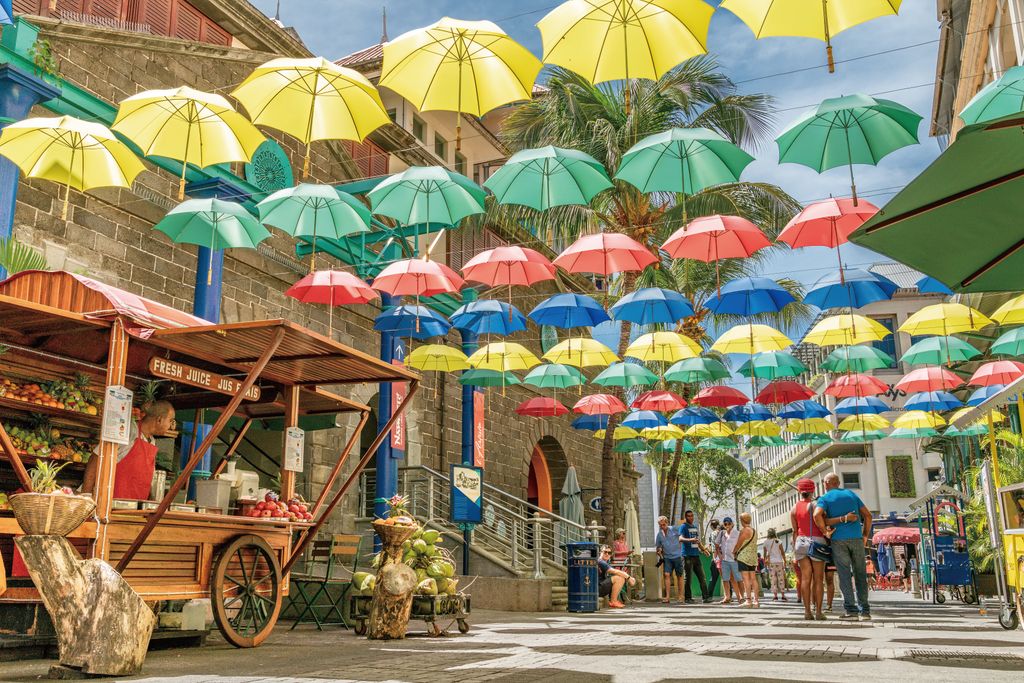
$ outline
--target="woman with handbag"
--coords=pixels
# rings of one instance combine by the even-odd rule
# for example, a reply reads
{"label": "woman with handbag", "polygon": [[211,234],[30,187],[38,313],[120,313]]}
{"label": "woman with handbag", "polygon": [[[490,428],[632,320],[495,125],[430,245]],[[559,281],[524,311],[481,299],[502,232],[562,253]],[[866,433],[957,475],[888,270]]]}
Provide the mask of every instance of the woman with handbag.
{"label": "woman with handbag", "polygon": [[756,530],[751,526],[752,518],[749,513],[745,512],[739,515],[741,528],[735,552],[735,558],[740,571],[742,584],[746,593],[746,600],[740,606],[759,608],[759,596],[760,590],[757,579],[758,559]]}
{"label": "woman with handbag", "polygon": [[800,500],[796,502],[790,514],[791,520],[791,527],[796,535],[794,554],[799,567],[799,580],[798,591],[804,607],[804,620],[826,620],[822,610],[825,564],[824,551],[827,547],[827,541],[813,522],[815,482],[810,479],[804,478],[797,481],[796,487],[800,495]]}

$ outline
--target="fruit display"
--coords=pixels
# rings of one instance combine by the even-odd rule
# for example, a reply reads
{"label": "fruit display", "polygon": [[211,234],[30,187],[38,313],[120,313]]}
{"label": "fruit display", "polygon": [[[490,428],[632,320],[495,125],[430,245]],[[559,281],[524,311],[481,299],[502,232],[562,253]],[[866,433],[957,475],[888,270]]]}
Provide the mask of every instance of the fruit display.
{"label": "fruit display", "polygon": [[[416,573],[417,583],[415,595],[457,595],[458,579],[454,577],[456,568],[451,554],[439,545],[441,541],[441,533],[435,530],[417,529],[410,538],[402,544],[402,562],[413,569]],[[373,560],[373,566],[377,568],[382,560],[379,553]],[[360,577],[360,581],[353,580],[353,586],[365,584],[365,577]],[[356,594],[372,594],[372,581],[368,592]]]}
{"label": "fruit display", "polygon": [[3,425],[16,449],[23,455],[82,463],[88,462],[95,444],[87,440],[66,436],[57,429],[50,427],[48,423],[36,419],[38,426],[32,428],[4,423]]}
{"label": "fruit display", "polygon": [[280,500],[278,494],[269,492],[264,495],[264,500],[259,502],[243,516],[258,518],[265,518],[275,520],[285,520],[293,522],[307,522],[312,520],[313,516],[308,510],[307,504],[298,497],[294,497],[286,503]]}
{"label": "fruit display", "polygon": [[0,493],[0,511],[6,511],[11,509],[8,494],[4,493]]}
{"label": "fruit display", "polygon": [[0,378],[0,397],[55,409],[66,410],[96,416],[100,414],[103,404],[96,394],[88,389],[90,378],[83,374],[77,374],[73,382],[58,380],[46,382],[17,381],[10,378]]}
{"label": "fruit display", "polygon": [[407,496],[397,494],[386,501],[389,507],[387,518],[381,520],[377,522],[390,526],[417,526],[416,522],[408,511],[409,500]]}

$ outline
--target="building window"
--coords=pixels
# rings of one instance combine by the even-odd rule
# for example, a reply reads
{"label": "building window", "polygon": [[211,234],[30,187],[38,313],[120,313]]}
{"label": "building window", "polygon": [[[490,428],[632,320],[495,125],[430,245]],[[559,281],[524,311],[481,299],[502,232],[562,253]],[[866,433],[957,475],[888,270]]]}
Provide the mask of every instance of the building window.
{"label": "building window", "polygon": [[876,341],[871,344],[876,348],[884,352],[893,358],[893,362],[889,367],[896,368],[896,359],[898,356],[896,345],[896,319],[892,316],[885,316],[883,317],[874,317],[873,319],[887,329],[891,333],[880,341]]}
{"label": "building window", "polygon": [[926,468],[927,480],[929,482],[937,482],[941,480],[941,472],[940,468]]}
{"label": "building window", "polygon": [[434,153],[443,160],[447,160],[448,143],[446,139],[439,134],[435,132],[434,141]]}
{"label": "building window", "polygon": [[859,472],[842,472],[842,484],[843,488],[852,489],[860,489],[861,486],[860,481],[860,476]]}
{"label": "building window", "polygon": [[412,132],[415,137],[422,142],[425,142],[426,134],[426,125],[424,121],[414,114],[412,122]]}
{"label": "building window", "polygon": [[454,156],[454,165],[455,171],[463,175],[467,175],[467,160],[465,156],[458,152],[456,152]]}

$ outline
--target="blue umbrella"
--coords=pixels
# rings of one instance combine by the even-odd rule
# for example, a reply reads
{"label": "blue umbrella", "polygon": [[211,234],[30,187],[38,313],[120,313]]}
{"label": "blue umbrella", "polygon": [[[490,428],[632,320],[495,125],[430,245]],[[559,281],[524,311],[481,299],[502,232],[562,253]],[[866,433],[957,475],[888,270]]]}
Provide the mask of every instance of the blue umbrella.
{"label": "blue umbrella", "polygon": [[911,395],[904,404],[903,409],[908,411],[915,410],[919,410],[929,412],[941,412],[962,407],[963,403],[954,395],[946,391],[933,391],[929,392],[921,392]]}
{"label": "blue umbrella", "polygon": [[699,406],[689,406],[674,413],[669,420],[670,424],[678,425],[691,426],[701,424],[709,424],[721,421],[720,417],[710,409]]}
{"label": "blue umbrella", "polygon": [[762,277],[744,277],[732,281],[722,286],[718,295],[709,299],[706,305],[708,309],[717,314],[732,314],[748,316],[764,313],[773,313],[778,312],[787,305],[794,302],[795,298],[774,280]]}
{"label": "blue umbrella", "polygon": [[454,327],[477,334],[488,334],[507,335],[527,329],[526,317],[516,308],[510,304],[494,300],[478,300],[461,305],[451,316],[450,321]]}
{"label": "blue umbrella", "polygon": [[412,305],[400,305],[384,311],[375,318],[374,329],[383,332],[389,332],[401,337],[411,337],[418,340],[424,340],[432,337],[446,335],[453,325],[442,315],[424,306]]}
{"label": "blue umbrella", "polygon": [[967,401],[967,405],[973,407],[979,405],[989,398],[1002,390],[1005,385],[992,385],[982,387],[973,392]]}
{"label": "blue umbrella", "polygon": [[731,407],[725,411],[723,416],[725,420],[729,421],[742,423],[756,421],[763,421],[772,420],[775,416],[766,406],[753,402]]}
{"label": "blue umbrella", "polygon": [[624,418],[621,425],[638,430],[668,425],[668,421],[663,415],[655,411],[643,410],[638,410],[630,413]]}
{"label": "blue umbrella", "polygon": [[574,429],[589,431],[596,431],[602,429],[606,429],[609,421],[609,415],[581,415],[572,421],[570,426]]}
{"label": "blue umbrella", "polygon": [[916,281],[915,285],[920,293],[933,293],[947,295],[952,295],[953,293],[951,289],[941,282],[933,277],[929,276],[925,276]]}
{"label": "blue umbrella", "polygon": [[619,321],[627,321],[638,325],[665,324],[675,323],[695,313],[691,303],[680,293],[662,288],[644,288],[628,294],[620,299],[611,309],[612,319]]}
{"label": "blue umbrella", "polygon": [[566,293],[552,296],[538,304],[527,316],[539,325],[548,325],[564,329],[576,327],[593,327],[611,319],[602,306],[591,297],[573,293]]}
{"label": "blue umbrella", "polygon": [[841,272],[830,273],[817,280],[804,297],[804,302],[824,310],[845,307],[858,308],[874,302],[890,299],[899,287],[887,278],[861,269],[847,268]]}
{"label": "blue umbrella", "polygon": [[812,400],[798,400],[785,405],[778,414],[778,417],[790,419],[805,419],[817,417],[824,418],[830,416],[831,412],[824,406]]}
{"label": "blue umbrella", "polygon": [[880,414],[893,409],[877,397],[850,397],[844,399],[838,403],[835,408],[835,414],[841,416],[871,414]]}

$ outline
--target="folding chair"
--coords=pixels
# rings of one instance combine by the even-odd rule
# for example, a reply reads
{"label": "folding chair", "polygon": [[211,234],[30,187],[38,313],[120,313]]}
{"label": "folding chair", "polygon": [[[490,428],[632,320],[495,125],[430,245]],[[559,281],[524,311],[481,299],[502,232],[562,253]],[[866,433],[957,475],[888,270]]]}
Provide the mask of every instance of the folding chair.
{"label": "folding chair", "polygon": [[[352,586],[351,577],[357,568],[362,537],[358,535],[336,534],[329,539],[313,541],[306,574],[300,575],[292,574],[290,579],[289,606],[299,610],[291,629],[300,623],[312,621],[317,624],[318,631],[326,625],[342,625],[347,629],[349,624],[344,613],[345,600]],[[333,576],[336,566],[349,574],[348,578],[337,578]],[[316,567],[324,565],[324,576],[317,575]],[[338,621],[330,620],[336,615]]]}

